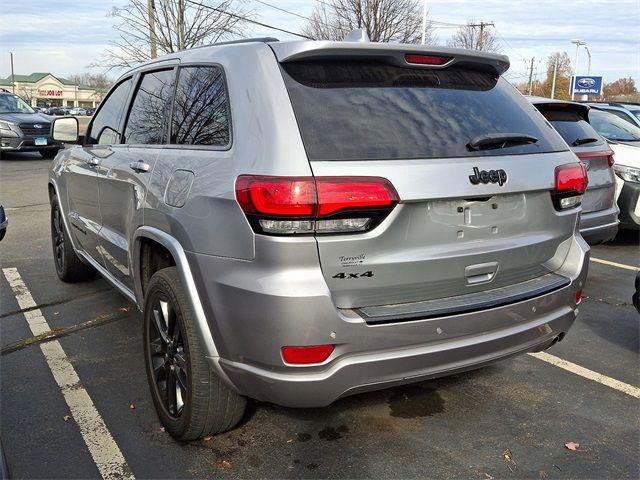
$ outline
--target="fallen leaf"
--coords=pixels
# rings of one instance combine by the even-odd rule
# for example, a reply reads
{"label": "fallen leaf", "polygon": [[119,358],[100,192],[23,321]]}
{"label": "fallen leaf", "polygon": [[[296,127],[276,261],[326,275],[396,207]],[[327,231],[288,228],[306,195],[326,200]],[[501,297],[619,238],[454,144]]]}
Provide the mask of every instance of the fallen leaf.
{"label": "fallen leaf", "polygon": [[106,317],[106,315],[104,314],[100,314],[99,317],[100,320],[104,320]]}
{"label": "fallen leaf", "polygon": [[72,418],[68,415],[65,415],[63,418],[64,421],[66,422]]}
{"label": "fallen leaf", "polygon": [[507,466],[512,473],[516,470],[517,466],[516,461],[515,463],[514,457],[509,448],[502,453],[503,458],[507,464]]}
{"label": "fallen leaf", "polygon": [[222,468],[225,469],[229,469],[232,467],[231,463],[226,460],[218,460],[216,463],[217,466]]}
{"label": "fallen leaf", "polygon": [[130,409],[132,410],[136,408],[134,404],[132,402],[129,406]]}
{"label": "fallen leaf", "polygon": [[293,441],[293,439],[289,439],[285,442],[288,443],[292,443]]}
{"label": "fallen leaf", "polygon": [[165,431],[165,427],[161,426],[159,429],[160,432],[164,433]]}
{"label": "fallen leaf", "polygon": [[203,438],[202,438],[201,442],[203,446],[208,447],[212,445],[214,437],[212,436],[207,436]]}
{"label": "fallen leaf", "polygon": [[566,448],[572,451],[577,451],[581,444],[571,441],[564,444],[565,448]]}
{"label": "fallen leaf", "polygon": [[129,310],[130,309],[126,307],[122,307],[118,309],[123,312],[128,312]]}

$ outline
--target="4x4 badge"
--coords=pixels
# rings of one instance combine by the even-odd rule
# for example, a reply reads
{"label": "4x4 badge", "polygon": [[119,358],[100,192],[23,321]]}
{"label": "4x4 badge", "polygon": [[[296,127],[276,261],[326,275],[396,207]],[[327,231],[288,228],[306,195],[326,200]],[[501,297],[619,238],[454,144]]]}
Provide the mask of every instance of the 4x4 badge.
{"label": "4x4 badge", "polygon": [[469,176],[470,182],[475,185],[482,183],[486,184],[490,182],[493,183],[498,183],[499,186],[503,186],[507,180],[507,176],[506,172],[502,169],[486,171],[484,170],[480,171],[478,167],[474,167],[474,174]]}

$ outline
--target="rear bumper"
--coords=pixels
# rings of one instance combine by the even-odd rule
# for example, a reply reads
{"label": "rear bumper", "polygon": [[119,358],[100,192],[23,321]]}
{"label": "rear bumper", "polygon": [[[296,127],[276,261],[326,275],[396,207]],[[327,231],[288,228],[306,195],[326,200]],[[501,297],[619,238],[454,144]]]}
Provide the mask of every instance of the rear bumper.
{"label": "rear bumper", "polygon": [[[279,373],[245,364],[221,360],[219,364],[240,392],[257,399],[291,407],[320,407],[325,406],[340,398],[355,394],[452,374],[480,367],[510,356],[530,351],[538,351],[547,347],[558,337],[562,337],[570,329],[578,311],[565,307],[526,323],[496,331],[458,340],[427,344],[414,347],[366,354],[345,356],[335,361],[325,371],[314,373]],[[494,312],[497,316],[503,312]]]}
{"label": "rear bumper", "polygon": [[[353,311],[339,310],[334,306],[315,258],[313,262],[305,252],[306,248],[315,249],[315,245],[304,240],[291,245],[287,258],[295,259],[296,271],[272,272],[252,263],[187,253],[203,305],[220,357],[208,358],[212,365],[237,392],[252,398],[292,407],[314,407],[325,406],[342,397],[365,391],[441,376],[478,367],[515,354],[546,348],[569,330],[576,316],[575,293],[584,286],[587,272],[589,247],[580,236],[570,238],[569,252],[563,266],[556,272],[570,280],[568,285],[552,292],[511,304],[469,313],[375,325],[368,324]],[[330,344],[335,344],[335,352],[322,365],[300,366],[285,365],[280,354],[280,347],[287,345]],[[268,258],[267,252],[259,252],[263,246],[256,243],[257,257]],[[244,269],[253,280],[253,288],[248,290]]]}
{"label": "rear bumper", "polygon": [[617,234],[619,221],[618,219],[619,211],[618,206],[614,204],[612,208],[581,214],[580,223],[580,232],[584,239],[590,244],[595,244],[613,240]]}
{"label": "rear bumper", "polygon": [[618,199],[618,204],[620,211],[619,217],[621,228],[636,229],[640,229],[640,184],[631,182],[625,181]]}

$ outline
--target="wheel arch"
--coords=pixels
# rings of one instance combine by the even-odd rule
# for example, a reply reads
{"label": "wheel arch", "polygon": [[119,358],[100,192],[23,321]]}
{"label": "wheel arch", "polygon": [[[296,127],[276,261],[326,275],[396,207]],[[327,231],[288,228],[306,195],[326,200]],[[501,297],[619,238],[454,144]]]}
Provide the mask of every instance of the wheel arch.
{"label": "wheel arch", "polygon": [[[211,333],[189,264],[183,248],[174,237],[156,228],[148,226],[142,226],[137,229],[134,235],[132,256],[133,264],[135,296],[139,307],[142,311],[144,304],[144,287],[154,272],[153,268],[175,265],[177,269],[195,318],[196,328],[202,343],[202,347],[207,357],[220,357]],[[149,248],[156,248],[155,253],[149,253]],[[151,255],[151,257],[143,261],[143,255]],[[169,255],[171,259],[162,257],[164,252]],[[223,379],[227,375],[222,375]]]}

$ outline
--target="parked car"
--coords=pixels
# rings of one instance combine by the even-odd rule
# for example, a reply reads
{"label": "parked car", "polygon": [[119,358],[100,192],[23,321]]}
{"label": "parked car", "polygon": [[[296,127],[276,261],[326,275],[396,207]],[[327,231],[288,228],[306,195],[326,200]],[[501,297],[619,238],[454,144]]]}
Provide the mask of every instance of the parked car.
{"label": "parked car", "polygon": [[[247,397],[294,407],[321,407],[348,395],[477,368],[511,355],[546,349],[565,336],[576,316],[586,278],[589,247],[575,228],[588,179],[586,170],[557,133],[503,77],[510,63],[505,55],[414,45],[354,42],[282,42],[262,38],[181,51],[142,65],[121,76],[92,118],[81,146],[60,152],[49,174],[55,268],[61,281],[80,281],[96,270],[143,310],[143,352],[153,401],[163,425],[176,439],[189,440],[231,429],[242,417]],[[54,120],[54,137],[67,142],[78,141],[78,120],[71,117]]]}
{"label": "parked car", "polygon": [[614,167],[615,174],[625,183],[618,190],[618,197],[617,201],[620,211],[619,217],[620,223],[620,228],[635,229],[640,229],[640,129],[612,114],[596,109],[591,109],[589,113],[590,122],[599,133],[608,140],[610,147],[615,153],[616,163]]}
{"label": "parked car", "polygon": [[8,224],[8,219],[3,205],[1,203],[0,206],[0,241],[5,237]]}
{"label": "parked car", "polygon": [[53,158],[62,146],[60,142],[54,141],[51,135],[51,119],[43,114],[37,113],[21,98],[14,94],[6,92],[0,92],[0,154],[7,152],[18,152],[37,151],[45,158]]}
{"label": "parked car", "polygon": [[589,115],[590,123],[599,134],[610,141],[628,144],[634,146],[640,146],[640,128],[628,122],[621,119],[615,115],[596,108],[592,108]]}
{"label": "parked car", "polygon": [[92,116],[96,109],[94,108],[88,108],[87,107],[85,115],[86,114],[88,116]]}
{"label": "parked car", "polygon": [[69,114],[72,115],[78,115],[82,116],[86,115],[86,109],[85,109],[81,107],[75,107],[71,109],[70,108]]}
{"label": "parked car", "polygon": [[618,230],[618,208],[615,195],[614,153],[610,148],[606,140],[597,133],[589,123],[589,107],[581,103],[564,101],[538,97],[527,97],[533,104],[554,127],[576,155],[587,167],[589,183],[582,201],[582,212],[580,220],[580,232],[588,243],[593,244],[609,241],[615,238]]}
{"label": "parked car", "polygon": [[619,103],[596,102],[592,102],[587,104],[591,106],[591,107],[611,113],[631,124],[639,128],[640,128],[640,105],[631,105]]}

